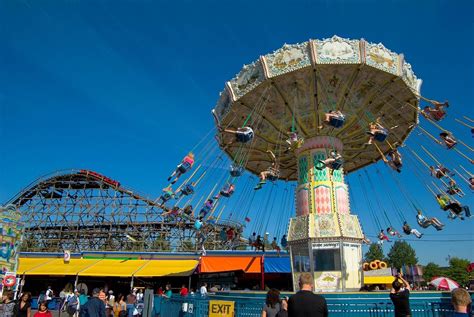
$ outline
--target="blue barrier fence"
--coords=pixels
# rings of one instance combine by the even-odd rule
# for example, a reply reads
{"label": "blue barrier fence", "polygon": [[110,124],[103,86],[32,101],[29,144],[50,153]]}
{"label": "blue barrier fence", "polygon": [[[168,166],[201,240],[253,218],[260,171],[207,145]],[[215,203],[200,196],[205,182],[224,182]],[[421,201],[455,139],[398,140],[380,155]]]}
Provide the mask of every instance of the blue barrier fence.
{"label": "blue barrier fence", "polygon": [[[240,294],[230,294],[212,295],[208,297],[194,296],[184,297],[174,296],[170,299],[164,299],[161,297],[155,297],[155,314],[165,317],[177,317],[200,316],[204,317],[209,315],[209,300],[227,300],[235,302],[235,317],[243,317],[260,316],[264,300],[264,295],[254,296],[247,296]],[[358,316],[381,317],[389,317],[394,316],[394,308],[389,298],[388,293],[383,293],[370,296],[372,294],[340,294],[336,295],[332,294],[324,294],[328,304],[329,313],[331,317],[354,317]],[[410,304],[412,312],[412,317],[449,317],[453,316],[453,309],[449,299],[449,294],[436,293],[427,296],[423,293],[418,293],[410,299]]]}

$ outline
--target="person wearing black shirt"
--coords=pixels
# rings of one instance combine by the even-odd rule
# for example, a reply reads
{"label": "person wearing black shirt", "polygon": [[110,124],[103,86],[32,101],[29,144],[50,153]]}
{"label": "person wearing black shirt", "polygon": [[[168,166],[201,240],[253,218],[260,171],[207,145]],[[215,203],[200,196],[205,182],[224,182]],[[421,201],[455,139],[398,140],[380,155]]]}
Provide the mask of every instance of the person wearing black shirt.
{"label": "person wearing black shirt", "polygon": [[392,284],[392,289],[390,293],[390,297],[394,305],[394,317],[411,317],[411,312],[409,302],[410,290],[410,286],[408,282],[402,277],[404,274],[400,273]]}
{"label": "person wearing black shirt", "polygon": [[328,317],[328,310],[326,301],[324,297],[317,295],[312,292],[313,282],[313,278],[312,274],[308,273],[302,273],[299,279],[300,290],[295,295],[291,296],[288,302],[288,317]]}

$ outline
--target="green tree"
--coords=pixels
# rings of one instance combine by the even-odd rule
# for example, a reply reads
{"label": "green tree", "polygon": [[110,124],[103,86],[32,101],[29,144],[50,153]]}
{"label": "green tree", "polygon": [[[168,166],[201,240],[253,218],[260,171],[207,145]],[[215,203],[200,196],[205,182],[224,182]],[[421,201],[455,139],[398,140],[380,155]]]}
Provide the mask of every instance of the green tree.
{"label": "green tree", "polygon": [[430,262],[425,266],[423,268],[423,278],[428,284],[432,279],[434,277],[439,276],[443,276],[444,272],[445,273],[442,268],[438,265],[432,262]]}
{"label": "green tree", "polygon": [[411,245],[404,241],[396,241],[389,251],[388,256],[388,261],[391,266],[400,269],[404,265],[416,265],[418,261],[415,250],[411,246]]}
{"label": "green tree", "polygon": [[470,264],[469,260],[455,257],[452,257],[449,262],[450,265],[446,273],[446,276],[450,278],[459,283],[459,284],[464,286],[468,284],[470,276],[469,271],[468,273],[466,269],[469,264]]}
{"label": "green tree", "polygon": [[369,249],[364,256],[364,258],[366,262],[370,262],[376,260],[384,260],[384,256],[385,258],[381,245],[380,245],[376,243],[372,243],[369,248]]}

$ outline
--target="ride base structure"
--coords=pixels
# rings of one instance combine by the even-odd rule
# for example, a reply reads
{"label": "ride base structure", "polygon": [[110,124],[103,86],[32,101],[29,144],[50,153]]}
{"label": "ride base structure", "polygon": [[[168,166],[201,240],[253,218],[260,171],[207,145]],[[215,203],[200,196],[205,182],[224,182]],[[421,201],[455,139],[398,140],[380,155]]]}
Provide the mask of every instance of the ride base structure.
{"label": "ride base structure", "polygon": [[296,190],[296,217],[290,219],[288,238],[288,243],[290,250],[294,285],[294,289],[298,289],[298,283],[299,275],[303,272],[311,272],[314,278],[315,289],[325,291],[342,291],[359,290],[362,283],[362,246],[363,234],[357,216],[350,214],[348,187],[344,181],[343,169],[333,170],[324,166],[320,161],[325,160],[331,151],[335,149],[342,154],[343,146],[342,141],[330,136],[318,136],[305,141],[304,145],[297,151],[298,173],[298,184]]}

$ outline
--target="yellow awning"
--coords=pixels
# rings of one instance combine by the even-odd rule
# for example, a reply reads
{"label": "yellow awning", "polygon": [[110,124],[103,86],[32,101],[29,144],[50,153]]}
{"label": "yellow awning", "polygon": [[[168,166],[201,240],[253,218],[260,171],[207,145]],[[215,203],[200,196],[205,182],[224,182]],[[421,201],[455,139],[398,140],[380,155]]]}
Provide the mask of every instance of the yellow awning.
{"label": "yellow awning", "polygon": [[90,276],[113,277],[129,277],[133,276],[142,277],[167,276],[188,276],[192,274],[199,262],[195,260],[136,260],[132,259],[128,260],[114,259],[72,259],[66,264],[62,258],[19,258],[19,267],[17,271],[19,275],[45,275],[56,276],[69,275]]}
{"label": "yellow awning", "polygon": [[45,265],[49,262],[53,261],[55,259],[49,258],[19,258],[17,273],[18,275],[22,275],[26,272],[31,270],[34,268],[39,267],[43,265]]}
{"label": "yellow awning", "polygon": [[103,259],[98,262],[94,265],[88,268],[83,270],[78,273],[79,276],[93,276],[116,277],[130,277],[148,262],[148,260],[125,260]]}
{"label": "yellow awning", "polygon": [[364,276],[364,284],[391,284],[395,279],[393,276]]}
{"label": "yellow awning", "polygon": [[[52,258],[43,258],[45,264],[37,266],[27,270],[23,271],[26,275],[54,275],[58,276],[67,275],[77,275],[77,273],[87,268],[101,260],[81,259],[72,259],[66,264],[62,258],[50,259]],[[20,263],[24,260],[28,258],[20,259]],[[20,264],[20,270],[17,271],[20,273],[22,268]]]}
{"label": "yellow awning", "polygon": [[195,260],[151,260],[135,273],[134,276],[141,277],[166,276],[188,276],[192,274],[199,262]]}

